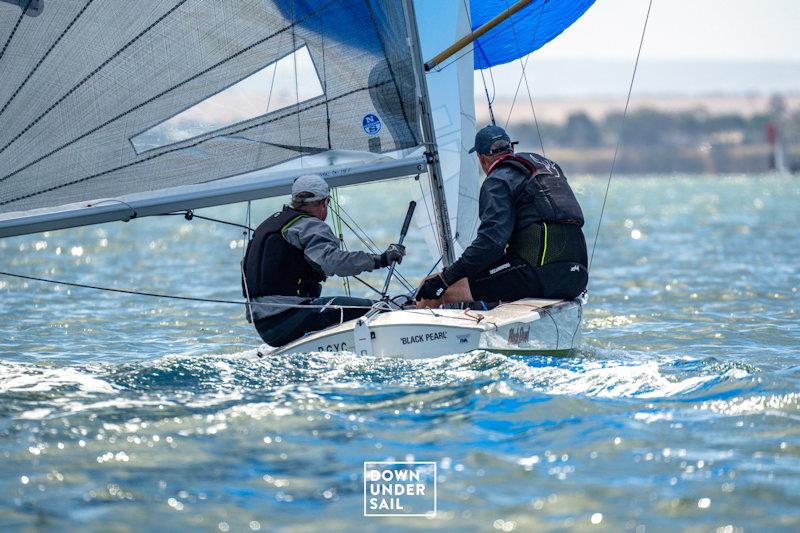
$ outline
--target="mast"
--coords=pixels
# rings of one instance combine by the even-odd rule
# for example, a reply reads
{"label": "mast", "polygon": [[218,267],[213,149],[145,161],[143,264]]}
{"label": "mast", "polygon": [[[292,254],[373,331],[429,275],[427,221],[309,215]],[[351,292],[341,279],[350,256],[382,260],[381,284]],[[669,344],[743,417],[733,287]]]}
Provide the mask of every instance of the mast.
{"label": "mast", "polygon": [[451,230],[444,191],[444,185],[435,134],[433,119],[421,50],[415,12],[412,0],[404,0],[403,4],[407,27],[413,67],[415,74],[420,105],[423,140],[426,147],[426,156],[434,206],[434,214],[440,246],[442,251],[442,262],[445,267],[453,263],[454,259]]}

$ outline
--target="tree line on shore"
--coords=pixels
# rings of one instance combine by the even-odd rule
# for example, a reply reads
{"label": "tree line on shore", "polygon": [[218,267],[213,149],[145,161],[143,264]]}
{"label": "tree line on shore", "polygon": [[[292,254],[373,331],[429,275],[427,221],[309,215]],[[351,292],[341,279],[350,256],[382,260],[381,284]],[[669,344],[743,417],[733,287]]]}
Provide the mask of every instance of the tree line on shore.
{"label": "tree line on shore", "polygon": [[[777,122],[771,114],[711,114],[703,110],[671,112],[643,108],[629,112],[624,124],[623,144],[624,148],[618,160],[620,173],[679,172],[723,173],[732,172],[761,172],[770,170],[772,162],[772,150],[766,139],[768,125]],[[574,112],[562,123],[542,122],[538,124],[544,146],[575,172],[591,172],[600,165],[609,161],[618,138],[622,116],[622,112],[612,112],[596,120],[584,112]],[[800,165],[800,111],[785,116],[779,122],[780,140],[785,145],[789,166]],[[541,152],[539,135],[535,123],[521,123],[511,127],[511,132],[520,142],[521,148]]]}

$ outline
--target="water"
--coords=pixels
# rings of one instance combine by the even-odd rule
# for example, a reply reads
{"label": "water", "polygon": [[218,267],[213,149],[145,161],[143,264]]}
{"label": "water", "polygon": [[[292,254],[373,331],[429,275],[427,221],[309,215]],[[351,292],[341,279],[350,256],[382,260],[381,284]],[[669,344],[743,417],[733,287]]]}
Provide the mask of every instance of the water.
{"label": "water", "polygon": [[[238,307],[124,296],[0,277],[0,528],[37,529],[274,531],[453,529],[468,531],[594,530],[623,531],[797,531],[800,527],[800,329],[798,325],[800,184],[795,178],[765,177],[663,178],[615,179],[595,258],[582,347],[573,358],[516,358],[482,352],[412,362],[361,358],[345,353],[313,353],[252,362],[239,357],[259,344]],[[166,217],[2,240],[0,244],[0,269],[86,283],[214,298],[238,298],[238,264],[242,251],[238,230],[217,224]],[[362,462],[411,458],[438,462],[438,518],[362,518]],[[398,232],[413,182],[342,190],[345,206],[381,245]],[[573,181],[589,218],[587,235],[592,239],[605,180],[577,177]],[[415,281],[430,267],[419,235],[411,235],[403,274]],[[235,205],[206,213],[242,222],[244,210]],[[262,216],[278,205],[273,201],[255,203],[254,216]],[[342,291],[337,280],[327,290]]]}

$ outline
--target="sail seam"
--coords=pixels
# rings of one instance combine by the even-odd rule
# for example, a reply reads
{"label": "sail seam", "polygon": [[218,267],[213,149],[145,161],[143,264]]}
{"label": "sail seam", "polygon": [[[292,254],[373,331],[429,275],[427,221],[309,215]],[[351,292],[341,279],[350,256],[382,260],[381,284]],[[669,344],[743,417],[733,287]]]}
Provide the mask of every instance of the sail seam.
{"label": "sail seam", "polygon": [[378,28],[373,8],[369,1],[370,0],[364,0],[365,5],[367,6],[376,36],[379,42],[396,92],[403,116],[404,122],[410,133],[415,144],[418,143],[417,137],[410,127],[404,101],[400,92],[392,65],[389,60],[384,41]]}
{"label": "sail seam", "polygon": [[[0,177],[0,183],[25,170],[71,145],[94,133],[125,116],[149,104],[176,89],[204,75],[225,63],[279,35],[291,28],[286,26],[246,47],[196,74],[168,88],[154,96],[115,116],[83,134],[65,143],[5,176]],[[325,5],[322,9],[297,22],[300,23],[316,15],[337,1],[333,0]],[[4,148],[0,149],[0,153],[19,137],[14,138]],[[58,102],[51,107],[55,106]]]}
{"label": "sail seam", "polygon": [[[37,63],[24,79],[20,85],[16,89],[0,110],[0,117],[22,89],[62,39],[70,30],[94,0],[87,0],[86,4],[82,8],[61,33],[58,38],[54,41]],[[0,53],[0,58],[3,56]]]}
{"label": "sail seam", "polygon": [[0,53],[0,61],[5,53],[19,26],[21,22],[24,17],[27,10],[33,0],[28,0],[27,5],[23,8],[21,13],[14,26]]}
{"label": "sail seam", "polygon": [[[325,100],[309,105],[295,112],[286,113],[230,132],[223,135],[217,135],[201,139],[187,145],[170,149],[136,161],[81,178],[24,195],[0,202],[0,206],[7,205],[22,200],[33,197],[79,183],[85,182],[95,178],[127,168],[133,167],[171,153],[195,147],[210,140],[225,136],[233,135],[258,127],[289,117],[297,113],[301,113],[325,104]],[[392,81],[388,80],[380,83],[352,90],[330,99],[329,101],[335,101],[359,92],[366,91],[389,84]]]}
{"label": "sail seam", "polygon": [[170,15],[188,0],[180,0],[179,2],[150,25],[138,34],[121,48],[92,71],[49,107],[0,149],[0,153],[4,152],[7,148],[39,122],[56,107],[101,70],[120,55],[138,40]]}

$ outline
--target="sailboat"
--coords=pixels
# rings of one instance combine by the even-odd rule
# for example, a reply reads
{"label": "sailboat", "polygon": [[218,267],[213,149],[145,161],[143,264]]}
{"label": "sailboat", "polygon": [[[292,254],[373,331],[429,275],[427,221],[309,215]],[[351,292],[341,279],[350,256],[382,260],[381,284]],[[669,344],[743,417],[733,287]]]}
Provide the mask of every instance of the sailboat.
{"label": "sailboat", "polygon": [[[472,0],[425,1],[401,0],[261,0],[110,3],[3,0],[0,4],[0,69],[0,238],[5,237],[179,212],[288,194],[295,177],[315,171],[336,187],[404,177],[426,176],[428,187],[420,192],[417,221],[436,257],[446,267],[471,240],[477,228],[478,170],[466,150],[474,137],[473,70],[515,60],[546,44],[582,15],[594,0]],[[512,353],[564,354],[574,347],[579,335],[583,300],[566,301],[529,299],[503,303],[491,309],[401,309],[386,299],[363,317],[317,332],[278,349],[262,346],[256,354],[345,350],[368,356],[428,357],[480,349]],[[435,51],[441,52],[427,62],[422,59]]]}

